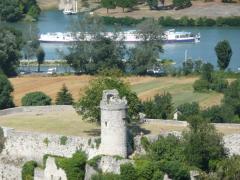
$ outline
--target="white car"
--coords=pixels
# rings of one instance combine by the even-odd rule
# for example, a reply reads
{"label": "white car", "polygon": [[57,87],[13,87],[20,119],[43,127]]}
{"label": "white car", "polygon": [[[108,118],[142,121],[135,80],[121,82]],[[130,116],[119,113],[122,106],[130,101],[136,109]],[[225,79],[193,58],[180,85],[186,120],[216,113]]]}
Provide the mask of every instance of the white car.
{"label": "white car", "polygon": [[56,66],[55,68],[49,68],[47,72],[47,74],[52,75],[52,74],[56,74],[57,70]]}

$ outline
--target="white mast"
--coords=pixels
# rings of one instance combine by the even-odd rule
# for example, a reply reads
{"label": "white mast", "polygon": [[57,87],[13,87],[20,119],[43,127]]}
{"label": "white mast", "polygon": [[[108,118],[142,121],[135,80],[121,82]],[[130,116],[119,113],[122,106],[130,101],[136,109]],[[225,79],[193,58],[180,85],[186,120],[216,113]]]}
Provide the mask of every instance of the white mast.
{"label": "white mast", "polygon": [[76,6],[75,4],[76,10],[74,11],[78,12],[78,2],[79,1],[75,0],[76,4]]}

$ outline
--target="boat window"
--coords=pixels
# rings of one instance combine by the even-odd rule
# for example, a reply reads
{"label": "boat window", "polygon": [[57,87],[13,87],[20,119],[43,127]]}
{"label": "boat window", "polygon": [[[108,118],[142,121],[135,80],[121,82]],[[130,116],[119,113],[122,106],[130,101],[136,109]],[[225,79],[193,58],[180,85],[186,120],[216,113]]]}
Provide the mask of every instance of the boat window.
{"label": "boat window", "polygon": [[176,35],[176,38],[179,38],[179,35]]}

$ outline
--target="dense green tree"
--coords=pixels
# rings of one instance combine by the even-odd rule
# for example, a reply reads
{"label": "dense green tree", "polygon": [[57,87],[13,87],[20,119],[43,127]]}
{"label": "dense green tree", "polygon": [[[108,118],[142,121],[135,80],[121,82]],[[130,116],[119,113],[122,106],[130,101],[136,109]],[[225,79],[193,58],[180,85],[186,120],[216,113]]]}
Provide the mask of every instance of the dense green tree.
{"label": "dense green tree", "polygon": [[100,173],[93,175],[91,178],[91,180],[121,180],[121,179],[120,175],[111,173]]}
{"label": "dense green tree", "polygon": [[213,81],[213,76],[214,68],[212,64],[210,63],[206,63],[202,65],[201,72],[201,79],[205,80],[210,83]]}
{"label": "dense green tree", "polygon": [[154,96],[154,100],[150,100],[150,101],[143,102],[143,108],[144,112],[148,118],[162,119],[166,119],[170,117],[173,111],[173,108],[172,97],[170,93],[165,93],[161,95],[158,95],[160,94]]}
{"label": "dense green tree", "polygon": [[173,4],[177,10],[180,9],[186,8],[191,6],[192,5],[191,0],[173,0]]}
{"label": "dense green tree", "polygon": [[202,60],[197,60],[195,61],[194,62],[194,72],[198,74],[202,73],[201,72],[201,69],[203,64]]}
{"label": "dense green tree", "polygon": [[199,104],[197,102],[194,102],[190,103],[186,103],[182,104],[177,107],[178,111],[182,112],[181,113],[180,117],[178,118],[181,120],[188,120],[186,119],[191,118],[191,116],[199,114],[200,110]]}
{"label": "dense green tree", "polygon": [[81,22],[77,22],[74,28],[74,32],[77,32],[81,31],[85,31],[91,34],[92,42],[81,41],[87,37],[83,33],[81,37],[78,37],[80,41],[73,44],[69,49],[69,53],[66,57],[68,63],[76,72],[80,73],[84,73],[95,74],[99,71],[105,69],[119,69],[123,71],[125,70],[125,64],[122,59],[124,58],[125,50],[125,44],[120,40],[116,41],[113,39],[118,38],[114,32],[112,38],[106,38],[103,33],[106,30],[103,26],[102,22],[99,18],[95,17],[89,17],[87,16],[80,21]]}
{"label": "dense green tree", "polygon": [[69,91],[65,85],[66,84],[64,84],[60,91],[57,93],[56,104],[59,105],[71,105],[73,104],[73,100],[72,95]]}
{"label": "dense green tree", "polygon": [[16,70],[19,63],[19,59],[21,55],[20,51],[22,47],[23,43],[22,36],[20,32],[15,30],[11,28],[0,28],[0,70],[5,74],[8,76],[12,76],[16,75]]}
{"label": "dense green tree", "polygon": [[137,178],[137,174],[136,170],[133,165],[134,164],[128,163],[124,164],[123,163],[120,167],[121,177],[121,179],[128,180],[136,180]]}
{"label": "dense green tree", "polygon": [[233,109],[234,113],[240,117],[240,79],[236,79],[238,80],[233,81],[229,86],[224,92],[224,97],[223,102],[226,106],[230,106]]}
{"label": "dense green tree", "polygon": [[162,34],[162,29],[158,22],[156,20],[152,19],[148,19],[140,23],[137,27],[138,31],[137,34],[137,38],[141,39],[141,43],[138,43],[135,47],[130,50],[129,62],[128,63],[132,72],[132,73],[142,75],[146,74],[148,69],[158,65],[159,53],[163,52],[162,43],[162,37],[159,35]]}
{"label": "dense green tree", "polygon": [[45,59],[45,53],[42,47],[39,47],[36,52],[36,54],[38,65],[38,72],[40,72],[40,65],[43,64],[43,63]]}
{"label": "dense green tree", "polygon": [[133,8],[135,4],[136,5],[137,4],[136,0],[116,0],[116,2],[117,6],[121,7],[124,13],[125,8]]}
{"label": "dense green tree", "polygon": [[21,103],[22,101],[22,106],[40,106],[51,105],[51,98],[42,92],[31,92],[33,93],[28,93],[22,98]]}
{"label": "dense green tree", "polygon": [[34,170],[37,166],[37,162],[33,161],[29,161],[25,163],[22,168],[22,180],[34,180]]}
{"label": "dense green tree", "polygon": [[158,0],[147,0],[147,3],[150,9],[153,10],[158,8]]}
{"label": "dense green tree", "polygon": [[109,11],[109,9],[115,9],[116,7],[116,0],[101,0],[101,3],[102,7],[103,7],[107,9],[107,14]]}
{"label": "dense green tree", "polygon": [[138,113],[140,109],[140,102],[136,94],[137,93],[132,92],[129,86],[121,80],[119,78],[113,77],[108,77],[104,76],[106,77],[100,77],[92,81],[87,89],[86,88],[85,94],[76,105],[76,106],[79,110],[83,116],[84,119],[97,122],[100,122],[100,111],[99,104],[102,98],[103,89],[104,90],[110,89],[114,89],[118,90],[120,97],[124,97],[125,96],[128,102],[128,112],[129,120],[137,120],[138,118]]}
{"label": "dense green tree", "polygon": [[0,110],[3,109],[14,107],[13,99],[11,95],[12,91],[13,93],[13,88],[10,82],[5,75],[4,75],[0,73]]}
{"label": "dense green tree", "polygon": [[184,153],[187,160],[190,164],[195,166],[203,170],[204,170],[208,171],[210,162],[213,161],[219,160],[225,157],[226,157],[226,151],[224,147],[222,136],[218,133],[217,132],[214,126],[214,125],[208,123],[199,116],[194,116],[187,122],[189,122],[189,126],[190,130],[186,132],[185,132],[183,136],[185,145],[184,146]]}
{"label": "dense green tree", "polygon": [[218,42],[217,46],[216,44],[215,50],[218,60],[218,65],[221,70],[225,70],[228,66],[230,62],[232,55],[232,50],[230,45],[228,41],[226,40]]}

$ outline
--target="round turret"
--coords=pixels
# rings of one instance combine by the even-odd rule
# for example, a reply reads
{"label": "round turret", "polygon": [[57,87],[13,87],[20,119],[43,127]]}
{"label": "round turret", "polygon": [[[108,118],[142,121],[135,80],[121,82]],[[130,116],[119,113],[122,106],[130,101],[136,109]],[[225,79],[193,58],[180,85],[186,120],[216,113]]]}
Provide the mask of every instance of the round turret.
{"label": "round turret", "polygon": [[126,118],[127,102],[125,98],[121,99],[120,98],[117,90],[113,89],[115,90],[107,90],[103,91],[103,94],[102,99],[100,104],[101,112],[101,143],[100,148],[101,154],[108,155],[118,155],[123,157],[127,157],[127,137]]}

